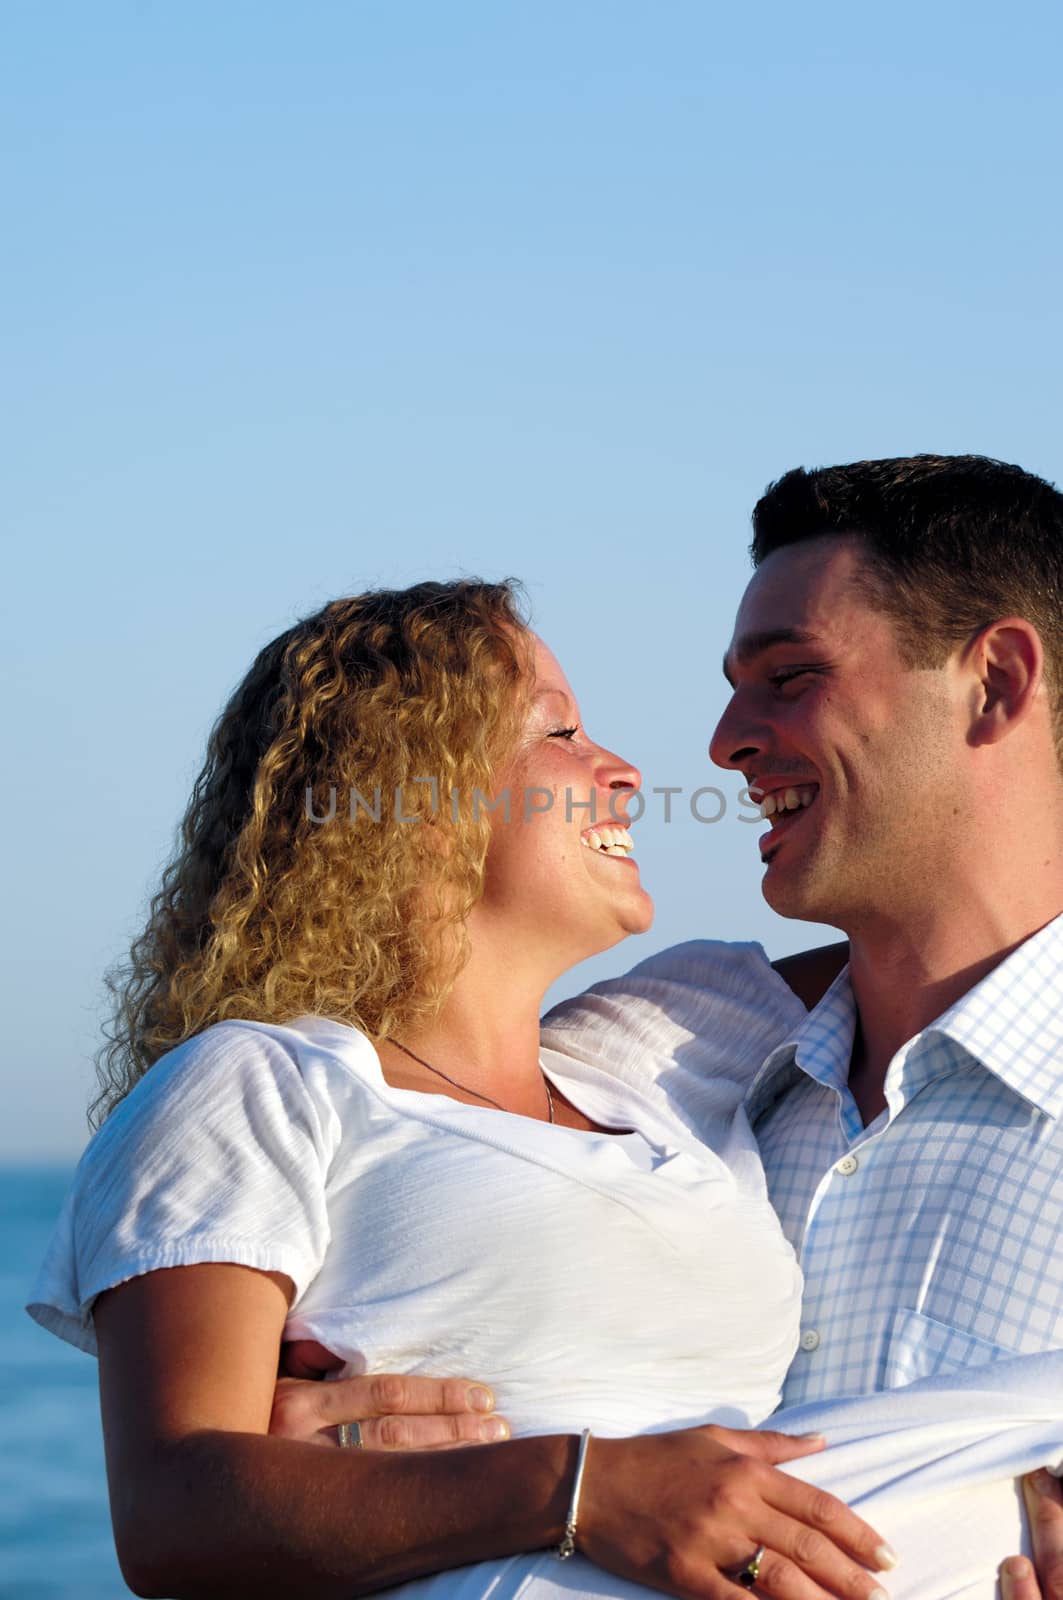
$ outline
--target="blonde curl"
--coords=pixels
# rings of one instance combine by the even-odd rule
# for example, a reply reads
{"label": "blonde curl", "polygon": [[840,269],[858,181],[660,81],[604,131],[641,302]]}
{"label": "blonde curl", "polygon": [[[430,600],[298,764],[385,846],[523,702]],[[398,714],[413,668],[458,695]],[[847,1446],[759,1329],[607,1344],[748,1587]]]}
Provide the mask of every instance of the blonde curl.
{"label": "blonde curl", "polygon": [[[481,894],[490,816],[469,803],[476,789],[489,796],[495,774],[515,746],[530,684],[531,650],[517,584],[461,580],[374,591],[329,603],[263,648],[217,721],[182,824],[178,843],[129,958],[106,976],[115,1006],[96,1065],[101,1088],[89,1115],[98,1124],[162,1054],[215,1023],[234,1018],[279,1023],[304,1014],[324,1015],[384,1038],[437,1012],[467,955],[463,922]],[[347,805],[352,789],[371,802],[380,788],[381,822]],[[397,789],[417,824],[398,825],[392,803]],[[314,820],[334,790],[338,801],[331,821]],[[414,779],[437,779],[438,811],[429,787]],[[454,815],[447,799],[455,790],[460,798]]]}

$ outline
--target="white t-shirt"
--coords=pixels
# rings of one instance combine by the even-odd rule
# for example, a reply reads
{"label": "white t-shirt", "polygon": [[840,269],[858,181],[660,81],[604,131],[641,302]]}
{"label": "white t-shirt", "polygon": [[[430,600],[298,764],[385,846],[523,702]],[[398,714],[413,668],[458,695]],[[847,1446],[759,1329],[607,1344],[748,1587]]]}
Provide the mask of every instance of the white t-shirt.
{"label": "white t-shirt", "polygon": [[[483,1375],[517,1435],[589,1428],[617,1435],[709,1420],[749,1426],[773,1410],[798,1336],[800,1276],[767,1200],[759,1161],[740,1103],[749,1077],[790,1018],[786,989],[766,1006],[760,947],[708,946],[719,980],[698,1027],[714,1044],[716,1073],[706,1101],[704,1071],[680,1073],[666,1096],[634,1066],[626,1077],[577,1056],[580,1030],[571,1013],[559,1023],[542,1060],[551,1081],[596,1123],[634,1132],[620,1136],[569,1129],[386,1084],[372,1043],[347,1025],[308,1016],[282,1027],[232,1021],[209,1028],[159,1061],[104,1124],[83,1158],[35,1290],[30,1312],[50,1330],[93,1351],[92,1302],[104,1289],[152,1269],[199,1262],[233,1262],[289,1275],[296,1288],[285,1337],[316,1337],[348,1362],[348,1371]],[[682,958],[627,997],[620,1066],[651,1058],[646,1031],[663,1026],[665,991],[682,971]],[[668,1022],[668,1047],[675,1057],[682,1042]]]}

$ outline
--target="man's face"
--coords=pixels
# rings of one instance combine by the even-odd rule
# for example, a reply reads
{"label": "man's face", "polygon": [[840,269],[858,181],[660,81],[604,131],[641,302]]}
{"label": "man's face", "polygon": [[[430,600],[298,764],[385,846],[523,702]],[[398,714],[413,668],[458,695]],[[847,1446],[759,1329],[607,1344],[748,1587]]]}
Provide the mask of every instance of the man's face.
{"label": "man's face", "polygon": [[828,922],[852,932],[868,918],[910,917],[951,851],[964,848],[965,709],[960,681],[950,663],[939,669],[914,669],[903,664],[892,621],[871,605],[854,579],[862,566],[860,539],[827,537],[778,550],[759,567],[743,598],[724,666],[734,693],[712,739],[711,754],[718,765],[743,771],[755,797],[776,808],[759,843],[766,868],[763,890],[770,905],[783,915]]}

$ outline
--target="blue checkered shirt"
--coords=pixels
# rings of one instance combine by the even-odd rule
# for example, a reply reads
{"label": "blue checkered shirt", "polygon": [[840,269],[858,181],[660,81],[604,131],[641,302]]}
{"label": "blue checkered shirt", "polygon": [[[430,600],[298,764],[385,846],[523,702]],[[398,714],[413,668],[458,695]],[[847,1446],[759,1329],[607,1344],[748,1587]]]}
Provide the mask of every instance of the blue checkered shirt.
{"label": "blue checkered shirt", "polygon": [[771,1197],[806,1276],[801,1345],[784,1388],[784,1404],[889,1388],[1005,1355],[1063,1348],[1063,917],[1057,917],[895,1055],[885,1078],[886,1111],[865,1129],[847,1083],[857,1013],[847,971],[790,1038],[771,1053],[750,1087],[746,1107],[759,1139]]}

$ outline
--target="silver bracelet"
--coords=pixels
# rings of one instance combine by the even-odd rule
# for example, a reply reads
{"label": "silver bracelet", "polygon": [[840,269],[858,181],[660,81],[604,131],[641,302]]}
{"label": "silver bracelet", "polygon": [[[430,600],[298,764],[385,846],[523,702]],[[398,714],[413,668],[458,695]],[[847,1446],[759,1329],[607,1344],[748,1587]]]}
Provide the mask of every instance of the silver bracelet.
{"label": "silver bracelet", "polygon": [[581,1435],[576,1467],[569,1507],[562,1540],[554,1552],[558,1559],[566,1560],[576,1553],[575,1539],[577,1528],[579,1503],[588,1447],[592,1435],[590,1429],[584,1429]]}

